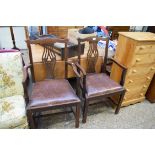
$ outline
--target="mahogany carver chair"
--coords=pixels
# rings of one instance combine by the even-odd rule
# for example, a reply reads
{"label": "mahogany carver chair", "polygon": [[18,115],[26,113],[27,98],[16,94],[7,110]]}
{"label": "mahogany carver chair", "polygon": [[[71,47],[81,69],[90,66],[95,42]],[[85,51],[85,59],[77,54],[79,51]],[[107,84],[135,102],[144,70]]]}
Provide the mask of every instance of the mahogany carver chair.
{"label": "mahogany carver chair", "polygon": [[[79,127],[80,107],[80,99],[77,97],[75,92],[69,83],[67,79],[68,71],[68,65],[70,65],[74,67],[71,63],[67,62],[68,54],[67,45],[68,39],[63,39],[53,38],[51,39],[46,39],[28,40],[26,41],[28,46],[30,55],[30,60],[32,57],[32,53],[31,44],[38,44],[43,47],[44,51],[43,52],[42,59],[42,63],[44,64],[46,71],[46,79],[42,81],[36,82],[34,76],[33,79],[34,83],[33,84],[31,97],[29,99],[29,103],[27,107],[27,112],[29,123],[31,128],[36,128],[37,122],[36,124],[35,118],[43,116],[45,116],[45,112],[55,109],[64,108],[66,113],[68,108],[73,109],[69,112],[73,112],[75,116],[75,127],[77,128]],[[61,67],[65,67],[65,78],[61,79],[58,79],[54,78],[54,72],[55,66],[57,62],[57,59],[55,51],[54,52],[53,47],[55,43],[63,43],[65,46],[65,60],[64,58],[65,64],[66,65]]]}
{"label": "mahogany carver chair", "polygon": [[[87,118],[88,108],[90,101],[93,101],[102,99],[106,97],[110,98],[114,95],[119,95],[119,100],[114,114],[118,114],[120,109],[121,105],[125,92],[125,88],[123,87],[125,75],[127,70],[126,69],[126,68],[113,59],[108,58],[108,48],[109,38],[93,37],[87,37],[89,38],[82,39],[78,39],[78,49],[79,51],[78,60],[75,64],[80,75],[79,82],[79,89],[81,89],[84,100],[83,113],[83,118],[82,122],[85,123]],[[111,79],[110,78],[108,74],[108,72],[106,68],[106,65],[109,60],[116,64],[122,69],[122,73],[121,82],[117,83]],[[99,55],[98,48],[98,44],[97,46],[99,40],[105,41],[106,43],[105,49],[104,60],[102,67],[101,73],[96,73],[95,70],[96,65]],[[85,71],[80,65],[81,55],[80,57],[81,49],[81,43],[85,43],[83,42],[89,42],[89,47],[87,55],[87,70]]]}

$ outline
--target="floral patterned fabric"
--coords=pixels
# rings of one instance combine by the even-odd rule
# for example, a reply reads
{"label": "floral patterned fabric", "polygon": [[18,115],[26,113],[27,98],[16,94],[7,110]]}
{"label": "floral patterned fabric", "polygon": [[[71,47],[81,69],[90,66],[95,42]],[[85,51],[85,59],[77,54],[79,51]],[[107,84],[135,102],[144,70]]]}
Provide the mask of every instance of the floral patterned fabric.
{"label": "floral patterned fabric", "polygon": [[1,99],[0,100],[0,128],[6,128],[4,129],[13,128],[28,128],[28,126],[26,114],[25,105],[25,101],[23,97],[24,96],[17,95],[15,96],[8,97]]}
{"label": "floral patterned fabric", "polygon": [[23,72],[22,67],[23,69],[21,56],[19,52],[15,52],[13,53],[1,53],[0,56],[0,98],[11,96],[18,95],[22,95],[23,97],[24,93],[22,83],[23,76]]}

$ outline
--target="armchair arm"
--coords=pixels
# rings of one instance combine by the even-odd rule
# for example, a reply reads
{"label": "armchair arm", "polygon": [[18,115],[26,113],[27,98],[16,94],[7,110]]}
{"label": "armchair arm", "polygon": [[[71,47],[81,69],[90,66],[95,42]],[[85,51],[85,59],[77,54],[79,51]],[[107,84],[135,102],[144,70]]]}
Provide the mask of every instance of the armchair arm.
{"label": "armchair arm", "polygon": [[77,66],[76,68],[75,63],[67,61],[66,63],[71,66],[73,70],[76,75],[76,77],[80,78],[81,77],[77,70]]}
{"label": "armchair arm", "polygon": [[79,75],[81,71],[82,74],[80,80],[80,85],[82,88],[83,94],[87,92],[86,87],[86,73],[84,69],[80,66],[78,62],[75,62],[75,64],[77,68]]}
{"label": "armchair arm", "polygon": [[123,86],[125,81],[125,77],[127,72],[127,68],[123,65],[119,63],[119,62],[112,58],[108,58],[108,60],[109,60],[116,64],[121,68],[122,68],[122,74],[120,84],[121,85]]}
{"label": "armchair arm", "polygon": [[23,68],[23,73],[24,75],[22,83],[23,81],[23,83],[26,82],[26,81],[28,77],[28,67],[29,69],[32,65],[30,63],[29,65],[25,65]]}
{"label": "armchair arm", "polygon": [[77,63],[79,62],[67,62],[68,64],[72,66],[73,70],[76,75],[77,81],[77,95],[79,95],[79,86],[82,87],[82,90],[86,91],[86,73],[84,69]]}
{"label": "armchair arm", "polygon": [[83,76],[86,76],[86,73],[84,69],[80,66],[78,62],[75,62],[75,64],[80,71],[82,72]]}
{"label": "armchair arm", "polygon": [[31,66],[31,64],[24,66],[23,71],[24,77],[23,78],[22,85],[23,83],[24,93],[24,97],[27,104],[29,100],[28,94],[28,90],[27,88],[28,82],[28,68],[32,67]]}

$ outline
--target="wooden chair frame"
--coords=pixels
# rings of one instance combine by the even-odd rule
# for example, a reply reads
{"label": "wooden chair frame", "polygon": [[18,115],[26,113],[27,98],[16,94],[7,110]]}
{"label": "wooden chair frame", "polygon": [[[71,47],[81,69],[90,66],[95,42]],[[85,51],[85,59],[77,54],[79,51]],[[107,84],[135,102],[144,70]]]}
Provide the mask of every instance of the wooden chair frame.
{"label": "wooden chair frame", "polygon": [[99,55],[98,54],[97,45],[98,41],[103,40],[101,41],[106,41],[105,53],[103,65],[102,69],[102,73],[106,73],[108,72],[106,68],[107,62],[109,60],[116,64],[123,70],[122,73],[120,84],[122,86],[124,85],[125,77],[127,70],[127,68],[119,63],[115,60],[111,58],[112,59],[108,59],[108,48],[109,38],[93,37],[87,37],[89,38],[82,39],[78,39],[78,49],[79,51],[78,60],[79,61],[75,62],[76,69],[80,77],[78,78],[79,88],[80,89],[81,89],[83,97],[84,97],[83,118],[82,122],[85,123],[87,118],[88,109],[89,103],[90,101],[95,100],[101,99],[105,97],[110,97],[114,95],[120,94],[120,95],[116,110],[115,109],[115,114],[118,114],[122,103],[125,92],[126,91],[124,87],[122,87],[122,89],[118,91],[119,90],[110,92],[112,93],[107,93],[107,94],[90,97],[88,97],[86,86],[86,78],[87,74],[86,71],[80,66],[80,62],[81,56],[80,57],[81,49],[81,43],[85,42],[89,42],[89,48],[87,56],[87,61],[91,60],[93,62],[88,62],[87,65],[91,65],[90,67],[88,66],[88,69],[91,69],[87,71],[89,73],[94,73],[95,71],[95,67],[97,59]]}
{"label": "wooden chair frame", "polygon": [[[65,64],[65,79],[67,79],[68,71],[68,65],[70,65],[72,66],[74,71],[76,71],[74,66],[73,63],[69,62],[68,61],[68,52],[67,45],[68,41],[67,39],[63,39],[54,38],[50,39],[44,39],[30,40],[26,40],[27,45],[29,50],[30,60],[30,61],[32,64],[31,70],[32,72],[32,79],[35,84],[35,82],[34,71],[32,53],[31,44],[38,44],[44,47],[44,50],[42,58],[42,62],[44,63],[46,70],[47,73],[46,76],[47,79],[54,79],[54,69],[56,61],[56,56],[54,52],[54,50],[52,50],[54,42],[55,43],[64,43],[65,45],[65,60],[64,58]],[[69,102],[64,104],[62,103],[53,105],[49,107],[47,106],[43,106],[31,107],[27,106],[27,113],[30,126],[30,128],[36,128],[35,118],[38,118],[43,116],[54,115],[52,114],[46,114],[44,115],[40,114],[41,112],[46,111],[52,110],[54,109],[70,107],[71,109],[71,111],[62,112],[58,113],[54,113],[54,114],[58,114],[62,113],[71,112],[75,115],[75,127],[78,128],[79,126],[80,108],[80,103],[82,102],[72,101]],[[77,108],[76,109],[74,113],[73,107]],[[47,60],[50,59],[50,61]]]}

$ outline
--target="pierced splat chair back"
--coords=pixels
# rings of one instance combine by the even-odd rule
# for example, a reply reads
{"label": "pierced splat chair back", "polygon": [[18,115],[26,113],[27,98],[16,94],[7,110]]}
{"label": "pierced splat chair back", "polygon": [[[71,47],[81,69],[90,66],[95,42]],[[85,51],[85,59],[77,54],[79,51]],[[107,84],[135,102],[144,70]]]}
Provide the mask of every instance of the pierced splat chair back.
{"label": "pierced splat chair back", "polygon": [[[109,38],[93,37],[87,37],[89,38],[82,39],[78,39],[78,51],[79,49],[78,56],[79,61],[81,57],[81,43],[85,42],[89,42],[89,48],[87,54],[87,73],[94,73],[95,71],[96,64],[99,56],[98,45],[97,45],[99,41],[105,41],[106,43],[105,50],[104,59],[103,70],[101,71],[106,72],[106,68],[108,53],[108,48]],[[104,48],[103,51],[104,53]]]}
{"label": "pierced splat chair back", "polygon": [[[33,64],[32,55],[31,44],[38,44],[43,47],[42,61],[45,66],[46,72],[46,79],[54,79],[54,72],[57,59],[57,55],[54,48],[54,44],[56,43],[60,43],[64,44],[65,57],[64,62],[65,60],[65,78],[67,78],[68,73],[67,62],[66,64],[68,57],[68,53],[67,44],[68,40],[66,39],[61,39],[53,38],[51,39],[43,39],[31,40],[27,40],[27,42],[30,54],[30,61],[32,61],[31,63]],[[33,73],[32,75],[34,76],[34,71],[32,71]]]}

